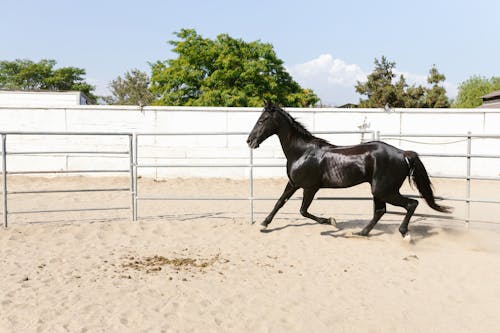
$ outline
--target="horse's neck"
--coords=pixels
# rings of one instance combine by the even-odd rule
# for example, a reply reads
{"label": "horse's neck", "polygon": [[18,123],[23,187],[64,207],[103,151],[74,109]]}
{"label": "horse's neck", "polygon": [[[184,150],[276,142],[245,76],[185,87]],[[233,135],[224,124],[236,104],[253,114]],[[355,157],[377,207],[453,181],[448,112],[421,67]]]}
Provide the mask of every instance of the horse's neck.
{"label": "horse's neck", "polygon": [[302,155],[308,147],[307,143],[304,139],[297,135],[288,131],[281,131],[278,135],[282,148],[287,160],[295,159]]}

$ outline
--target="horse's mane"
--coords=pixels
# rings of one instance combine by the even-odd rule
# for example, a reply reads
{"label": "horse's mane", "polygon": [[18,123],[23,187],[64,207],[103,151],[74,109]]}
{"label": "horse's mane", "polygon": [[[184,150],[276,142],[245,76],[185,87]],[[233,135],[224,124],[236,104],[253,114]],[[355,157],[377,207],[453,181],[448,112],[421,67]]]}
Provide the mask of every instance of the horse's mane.
{"label": "horse's mane", "polygon": [[279,106],[273,104],[269,104],[265,106],[265,110],[277,112],[284,116],[284,118],[288,121],[291,126],[293,132],[295,132],[298,137],[312,141],[318,144],[329,144],[329,142],[323,139],[319,138],[315,136],[307,130],[305,126],[293,117],[287,112]]}

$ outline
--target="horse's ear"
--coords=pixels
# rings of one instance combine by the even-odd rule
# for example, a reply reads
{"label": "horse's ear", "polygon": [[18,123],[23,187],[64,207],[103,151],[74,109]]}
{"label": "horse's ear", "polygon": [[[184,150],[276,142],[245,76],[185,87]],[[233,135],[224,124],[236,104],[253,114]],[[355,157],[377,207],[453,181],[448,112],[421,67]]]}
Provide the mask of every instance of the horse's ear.
{"label": "horse's ear", "polygon": [[280,108],[276,105],[276,104],[269,100],[265,102],[264,111],[271,112],[273,112]]}
{"label": "horse's ear", "polygon": [[272,102],[268,100],[265,100],[264,103],[264,110],[266,111],[270,111],[272,108]]}

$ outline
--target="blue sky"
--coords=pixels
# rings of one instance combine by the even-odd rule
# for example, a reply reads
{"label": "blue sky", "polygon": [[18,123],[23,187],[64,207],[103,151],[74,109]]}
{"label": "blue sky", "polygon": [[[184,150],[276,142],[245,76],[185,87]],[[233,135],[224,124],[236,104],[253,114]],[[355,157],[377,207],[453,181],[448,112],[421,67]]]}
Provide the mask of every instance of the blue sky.
{"label": "blue sky", "polygon": [[384,55],[390,60],[396,62],[396,69],[407,76],[408,81],[424,84],[428,71],[433,64],[447,77],[446,86],[451,97],[455,97],[458,84],[473,75],[500,76],[500,0],[453,1],[392,1],[388,0],[368,1],[273,0],[231,1],[227,0],[193,1],[140,1],[0,0],[0,60],[27,58],[37,61],[44,58],[56,59],[58,66],[74,66],[87,69],[87,81],[97,86],[97,93],[104,94],[110,81],[134,67],[150,73],[148,62],[176,57],[167,41],[174,39],[173,33],[183,28],[195,28],[202,36],[212,38],[223,32],[246,41],[258,40],[273,44],[278,56],[299,83],[316,91],[324,103],[337,105],[358,100],[354,87],[356,80],[362,80],[372,71],[374,58]]}

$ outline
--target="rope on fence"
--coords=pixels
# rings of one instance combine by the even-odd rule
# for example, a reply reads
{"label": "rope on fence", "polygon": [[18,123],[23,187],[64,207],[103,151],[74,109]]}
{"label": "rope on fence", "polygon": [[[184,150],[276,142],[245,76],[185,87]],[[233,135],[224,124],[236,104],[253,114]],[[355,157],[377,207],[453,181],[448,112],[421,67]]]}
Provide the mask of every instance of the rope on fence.
{"label": "rope on fence", "polygon": [[465,142],[468,140],[466,139],[458,140],[454,141],[444,142],[424,142],[406,139],[404,139],[397,137],[385,137],[381,136],[381,138],[388,140],[398,140],[407,142],[420,144],[435,145],[452,144],[456,143]]}

